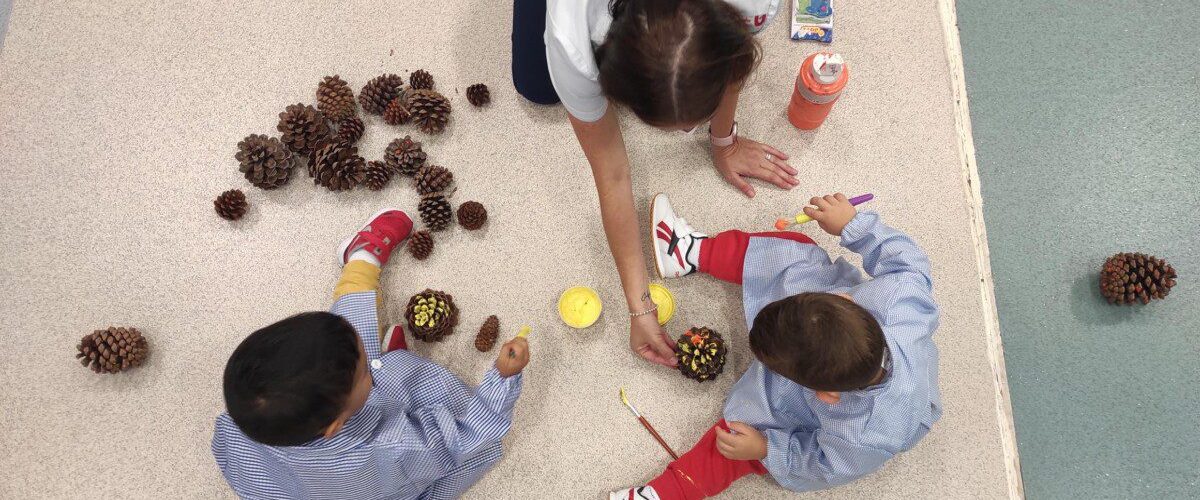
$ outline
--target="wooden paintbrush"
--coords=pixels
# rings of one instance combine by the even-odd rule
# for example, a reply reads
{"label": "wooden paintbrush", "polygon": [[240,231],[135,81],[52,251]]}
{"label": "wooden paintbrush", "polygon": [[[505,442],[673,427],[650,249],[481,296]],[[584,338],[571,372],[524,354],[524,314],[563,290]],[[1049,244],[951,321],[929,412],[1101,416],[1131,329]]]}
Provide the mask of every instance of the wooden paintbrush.
{"label": "wooden paintbrush", "polygon": [[673,459],[678,460],[679,456],[665,441],[642,414],[631,404],[625,390],[622,386],[619,391],[620,398],[623,404],[628,408],[644,427],[667,452]]}

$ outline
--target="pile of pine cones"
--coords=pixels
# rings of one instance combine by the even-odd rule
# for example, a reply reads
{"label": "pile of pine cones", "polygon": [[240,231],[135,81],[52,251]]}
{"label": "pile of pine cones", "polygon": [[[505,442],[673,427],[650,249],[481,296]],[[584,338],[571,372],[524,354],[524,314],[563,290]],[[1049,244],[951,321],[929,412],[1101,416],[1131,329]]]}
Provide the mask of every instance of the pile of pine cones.
{"label": "pile of pine cones", "polygon": [[1152,300],[1165,298],[1176,283],[1177,274],[1174,268],[1162,259],[1141,253],[1119,253],[1106,260],[1100,274],[1100,291],[1109,303],[1127,305],[1136,303],[1147,304]]}

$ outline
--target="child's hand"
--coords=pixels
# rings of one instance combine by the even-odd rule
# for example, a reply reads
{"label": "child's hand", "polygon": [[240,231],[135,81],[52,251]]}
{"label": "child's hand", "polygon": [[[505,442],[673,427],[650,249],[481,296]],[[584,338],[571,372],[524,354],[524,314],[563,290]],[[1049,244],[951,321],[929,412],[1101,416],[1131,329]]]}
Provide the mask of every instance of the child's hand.
{"label": "child's hand", "polygon": [[810,204],[816,207],[804,207],[803,212],[817,222],[821,228],[829,234],[835,236],[840,236],[844,228],[856,215],[857,211],[842,192],[822,197],[815,197],[810,200]]}
{"label": "child's hand", "polygon": [[728,422],[729,428],[737,434],[730,432],[718,427],[716,431],[716,444],[719,452],[725,457],[731,460],[761,460],[766,458],[768,443],[766,437],[756,429],[741,422]]}
{"label": "child's hand", "polygon": [[527,340],[524,338],[519,337],[511,340],[502,345],[495,365],[500,375],[506,378],[520,373],[527,364],[530,357]]}

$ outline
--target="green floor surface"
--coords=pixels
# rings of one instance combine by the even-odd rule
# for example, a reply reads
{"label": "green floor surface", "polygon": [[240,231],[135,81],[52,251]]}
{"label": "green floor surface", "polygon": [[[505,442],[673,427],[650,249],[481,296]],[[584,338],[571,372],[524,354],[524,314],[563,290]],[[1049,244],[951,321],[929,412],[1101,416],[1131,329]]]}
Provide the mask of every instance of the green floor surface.
{"label": "green floor surface", "polygon": [[[999,313],[1025,487],[1028,498],[1200,498],[1200,207],[1200,2],[1189,0],[1154,2],[1080,1],[1008,2],[961,0],[958,15]],[[1142,251],[1169,259],[1182,277],[1167,301],[1136,307],[1107,306],[1098,294],[1097,271],[1106,256],[1121,251]]]}

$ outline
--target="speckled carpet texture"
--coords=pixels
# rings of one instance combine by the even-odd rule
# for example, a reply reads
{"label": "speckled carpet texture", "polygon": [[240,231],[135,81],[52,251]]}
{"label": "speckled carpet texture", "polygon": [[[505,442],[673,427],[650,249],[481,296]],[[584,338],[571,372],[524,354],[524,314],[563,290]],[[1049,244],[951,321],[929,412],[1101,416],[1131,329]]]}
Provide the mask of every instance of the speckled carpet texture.
{"label": "speckled carpet texture", "polygon": [[[253,188],[237,170],[236,143],[249,133],[276,134],[277,115],[290,103],[313,103],[316,84],[327,74],[340,74],[356,90],[379,73],[428,69],[455,107],[447,133],[435,137],[370,116],[360,149],[368,159],[380,159],[389,140],[409,133],[423,142],[432,162],[454,170],[459,187],[454,201],[479,200],[489,208],[490,220],[483,232],[443,232],[429,261],[398,255],[384,271],[385,315],[397,322],[408,296],[427,287],[451,292],[463,311],[460,329],[443,344],[414,343],[414,349],[475,384],[494,358],[473,349],[473,334],[488,315],[497,314],[507,335],[530,323],[532,359],[503,461],[469,492],[470,499],[597,498],[611,489],[645,482],[670,460],[617,399],[622,385],[673,448],[686,451],[717,418],[729,388],[751,361],[737,287],[699,276],[668,282],[680,303],[670,333],[703,324],[723,333],[732,346],[725,375],[702,385],[639,359],[628,350],[627,322],[614,266],[606,247],[591,175],[561,107],[530,106],[514,93],[509,74],[509,1],[127,1],[17,0],[0,60],[0,143],[2,176],[0,348],[0,498],[232,498],[208,450],[214,418],[222,409],[220,378],[227,355],[249,332],[293,313],[327,308],[337,271],[336,245],[375,210],[386,205],[416,211],[416,191],[397,181],[382,191],[327,192],[298,170],[291,183],[273,192]],[[667,191],[681,214],[700,230],[768,230],[777,216],[794,213],[813,193],[875,193],[869,207],[920,242],[931,256],[942,319],[938,334],[944,416],[920,445],[862,481],[804,498],[1000,498],[1008,496],[999,393],[989,361],[981,294],[942,26],[935,2],[877,3],[841,1],[835,49],[845,54],[852,71],[850,85],[823,128],[802,134],[787,123],[784,110],[799,61],[821,45],[788,41],[785,14],[760,36],[766,59],[740,99],[740,132],[789,152],[803,182],[790,193],[759,184],[757,199],[746,199],[715,174],[703,137],[656,131],[623,116],[641,217],[652,194]],[[147,364],[128,373],[100,377],[75,362],[75,345],[84,334],[111,325],[138,327],[152,346]],[[553,306],[561,290],[579,284],[595,287],[609,308],[589,330],[570,330],[558,320]],[[244,220],[232,224],[215,216],[212,199],[231,187],[245,190],[252,207]],[[798,498],[765,477],[738,481],[722,498]],[[490,85],[494,103],[482,111],[466,104],[465,87],[478,81]],[[846,253],[813,226],[809,233],[837,256]]]}

